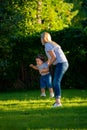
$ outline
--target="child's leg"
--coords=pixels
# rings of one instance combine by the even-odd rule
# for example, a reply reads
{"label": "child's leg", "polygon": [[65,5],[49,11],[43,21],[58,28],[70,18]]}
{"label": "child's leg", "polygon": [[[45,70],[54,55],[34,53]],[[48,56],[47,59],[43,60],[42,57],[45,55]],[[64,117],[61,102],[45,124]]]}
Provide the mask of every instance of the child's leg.
{"label": "child's leg", "polygon": [[45,88],[41,88],[41,96],[44,97],[46,96],[45,92]]}
{"label": "child's leg", "polygon": [[41,96],[44,97],[46,96],[45,91],[45,87],[44,76],[41,76],[40,79],[40,84],[41,92]]}
{"label": "child's leg", "polygon": [[45,88],[41,88],[41,93],[45,93]]}
{"label": "child's leg", "polygon": [[46,76],[46,83],[50,93],[50,97],[54,97],[54,94],[52,86],[52,77],[50,73]]}
{"label": "child's leg", "polygon": [[53,93],[53,88],[49,88],[49,92],[52,93]]}
{"label": "child's leg", "polygon": [[49,88],[50,96],[50,97],[54,97],[54,95],[53,88]]}

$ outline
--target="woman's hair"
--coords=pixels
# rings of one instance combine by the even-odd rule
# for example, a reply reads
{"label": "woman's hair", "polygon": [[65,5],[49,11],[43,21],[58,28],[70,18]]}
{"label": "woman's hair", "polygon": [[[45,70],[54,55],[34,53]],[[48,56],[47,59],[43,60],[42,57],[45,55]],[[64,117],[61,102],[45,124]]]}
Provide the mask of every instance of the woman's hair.
{"label": "woman's hair", "polygon": [[50,42],[51,40],[51,35],[49,33],[45,32],[44,31],[41,35],[42,40],[43,38],[44,43]]}
{"label": "woman's hair", "polygon": [[54,45],[55,46],[59,46],[56,42],[52,41],[51,36],[48,32],[43,32],[41,35],[42,40],[43,39],[44,44],[48,42]]}

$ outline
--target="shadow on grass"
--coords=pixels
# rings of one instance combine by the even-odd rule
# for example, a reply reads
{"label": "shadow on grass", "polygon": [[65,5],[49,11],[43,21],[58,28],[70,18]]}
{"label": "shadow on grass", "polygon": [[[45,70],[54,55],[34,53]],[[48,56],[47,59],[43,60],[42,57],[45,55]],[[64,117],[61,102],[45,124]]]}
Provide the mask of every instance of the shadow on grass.
{"label": "shadow on grass", "polygon": [[[41,128],[45,129],[49,128],[50,129],[54,128],[65,129],[86,129],[87,127],[87,121],[86,123],[87,115],[87,107],[86,105],[80,106],[73,106],[71,102],[71,104],[69,107],[66,102],[63,107],[57,108],[52,108],[52,107],[48,105],[48,103],[40,102],[42,105],[39,104],[37,107],[34,106],[38,104],[29,103],[31,104],[27,104],[25,103],[21,105],[16,104],[8,105],[7,104],[8,109],[2,110],[0,111],[0,130],[2,130],[1,128],[5,128],[3,129],[5,130],[13,128],[13,130],[22,129],[41,129]],[[50,103],[49,101],[49,105]],[[4,107],[6,107],[5,105]],[[3,123],[4,121],[4,125]]]}
{"label": "shadow on grass", "polygon": [[[69,107],[63,106],[65,107],[57,108],[51,108],[43,107],[45,108],[40,108],[34,109],[36,108],[32,108],[25,110],[13,110],[6,112],[8,111],[0,111],[0,128],[3,128],[7,130],[7,129],[11,129],[11,127],[16,130],[19,128],[20,129],[21,129],[25,128],[26,130],[29,129],[35,129],[48,128],[53,129],[51,128],[68,129],[87,129],[87,121],[86,123],[87,115],[87,106],[83,106],[75,107],[77,106]],[[4,121],[4,125],[3,123]],[[3,129],[0,129],[1,130]]]}

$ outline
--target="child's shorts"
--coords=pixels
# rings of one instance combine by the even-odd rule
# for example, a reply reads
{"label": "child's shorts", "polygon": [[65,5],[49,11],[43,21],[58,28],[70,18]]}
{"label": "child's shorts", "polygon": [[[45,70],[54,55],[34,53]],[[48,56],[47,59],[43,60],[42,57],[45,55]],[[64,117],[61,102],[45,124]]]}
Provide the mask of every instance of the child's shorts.
{"label": "child's shorts", "polygon": [[50,73],[49,73],[45,75],[41,75],[40,80],[40,88],[46,88],[47,87],[48,88],[52,88],[52,77]]}

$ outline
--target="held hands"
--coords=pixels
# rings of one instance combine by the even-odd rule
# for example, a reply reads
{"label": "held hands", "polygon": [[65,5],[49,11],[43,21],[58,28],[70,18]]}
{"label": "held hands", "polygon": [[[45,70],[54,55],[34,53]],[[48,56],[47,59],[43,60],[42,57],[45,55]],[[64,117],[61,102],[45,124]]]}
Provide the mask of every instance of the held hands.
{"label": "held hands", "polygon": [[50,59],[48,59],[47,62],[46,61],[48,68],[51,64],[50,63]]}

